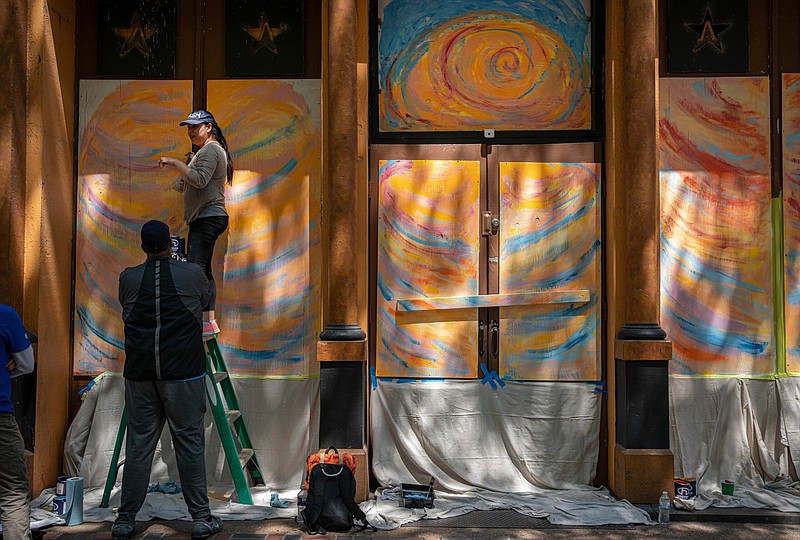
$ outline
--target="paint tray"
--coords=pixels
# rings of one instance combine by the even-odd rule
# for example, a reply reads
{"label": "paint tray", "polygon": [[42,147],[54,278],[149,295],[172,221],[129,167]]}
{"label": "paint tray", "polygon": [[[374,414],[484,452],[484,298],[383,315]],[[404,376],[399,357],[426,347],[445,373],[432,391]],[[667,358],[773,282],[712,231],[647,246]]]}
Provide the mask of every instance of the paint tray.
{"label": "paint tray", "polygon": [[433,477],[428,485],[401,483],[401,500],[404,508],[434,508],[433,501],[435,497],[433,486],[434,480]]}

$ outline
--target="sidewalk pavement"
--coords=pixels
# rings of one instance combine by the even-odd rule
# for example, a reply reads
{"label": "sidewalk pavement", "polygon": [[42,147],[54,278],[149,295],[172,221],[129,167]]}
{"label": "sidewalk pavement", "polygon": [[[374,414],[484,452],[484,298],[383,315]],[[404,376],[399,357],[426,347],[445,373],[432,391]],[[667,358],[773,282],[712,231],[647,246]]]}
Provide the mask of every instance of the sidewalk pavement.
{"label": "sidewalk pavement", "polygon": [[[542,528],[506,528],[484,527],[478,528],[421,526],[413,524],[388,531],[318,535],[304,535],[293,519],[275,519],[259,521],[225,521],[223,532],[214,536],[212,540],[342,540],[358,538],[401,538],[411,540],[452,540],[470,538],[502,538],[529,539],[538,538],[579,540],[584,539],[660,538],[716,540],[743,540],[779,538],[800,540],[800,513],[787,513],[745,508],[723,509],[712,508],[701,512],[674,511],[669,525],[632,526],[566,527],[545,524]],[[111,539],[111,523],[85,523],[75,527],[59,526],[46,529],[43,538],[47,540],[74,540]],[[134,540],[152,540],[162,538],[190,538],[191,523],[187,521],[150,521],[138,523]],[[641,506],[646,510],[652,514],[653,507]]]}

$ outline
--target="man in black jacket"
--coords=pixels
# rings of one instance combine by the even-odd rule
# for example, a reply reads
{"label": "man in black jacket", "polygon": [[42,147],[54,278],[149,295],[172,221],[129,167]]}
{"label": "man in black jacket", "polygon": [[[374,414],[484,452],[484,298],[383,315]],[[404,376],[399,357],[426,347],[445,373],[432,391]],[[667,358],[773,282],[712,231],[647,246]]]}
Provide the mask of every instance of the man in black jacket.
{"label": "man in black jacket", "polygon": [[148,258],[143,264],[123,270],[119,280],[119,298],[123,311],[126,357],[124,366],[127,433],[121,504],[111,533],[115,539],[127,539],[133,534],[136,515],[145,500],[155,449],[166,419],[169,424],[185,501],[193,519],[192,538],[206,538],[222,530],[221,520],[210,513],[205,470],[204,416],[206,409],[205,382],[206,360],[202,334],[202,308],[209,299],[209,283],[202,268],[192,263],[177,261],[171,257],[171,240],[169,228],[165,223],[153,220],[146,223],[141,230],[141,246]]}

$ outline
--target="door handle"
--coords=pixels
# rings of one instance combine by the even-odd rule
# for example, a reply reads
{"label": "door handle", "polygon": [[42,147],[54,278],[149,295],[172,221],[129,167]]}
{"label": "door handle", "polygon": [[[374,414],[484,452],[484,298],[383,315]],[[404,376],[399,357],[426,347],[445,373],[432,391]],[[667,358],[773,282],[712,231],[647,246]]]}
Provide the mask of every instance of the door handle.
{"label": "door handle", "polygon": [[482,358],[484,354],[485,346],[485,325],[484,321],[478,321],[478,356]]}
{"label": "door handle", "polygon": [[499,322],[494,319],[491,323],[491,332],[492,338],[491,342],[492,350],[492,356],[496,359],[499,355]]}

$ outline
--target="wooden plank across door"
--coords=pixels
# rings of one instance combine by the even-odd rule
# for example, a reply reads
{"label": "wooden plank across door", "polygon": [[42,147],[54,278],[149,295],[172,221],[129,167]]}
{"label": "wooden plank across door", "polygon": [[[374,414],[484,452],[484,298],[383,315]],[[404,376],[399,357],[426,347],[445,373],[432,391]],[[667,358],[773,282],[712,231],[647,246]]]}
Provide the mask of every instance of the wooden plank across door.
{"label": "wooden plank across door", "polygon": [[396,308],[397,312],[402,312],[475,308],[520,306],[540,304],[580,304],[587,303],[590,298],[590,291],[585,289],[563,291],[559,290],[508,294],[500,294],[468,296],[398,299]]}

